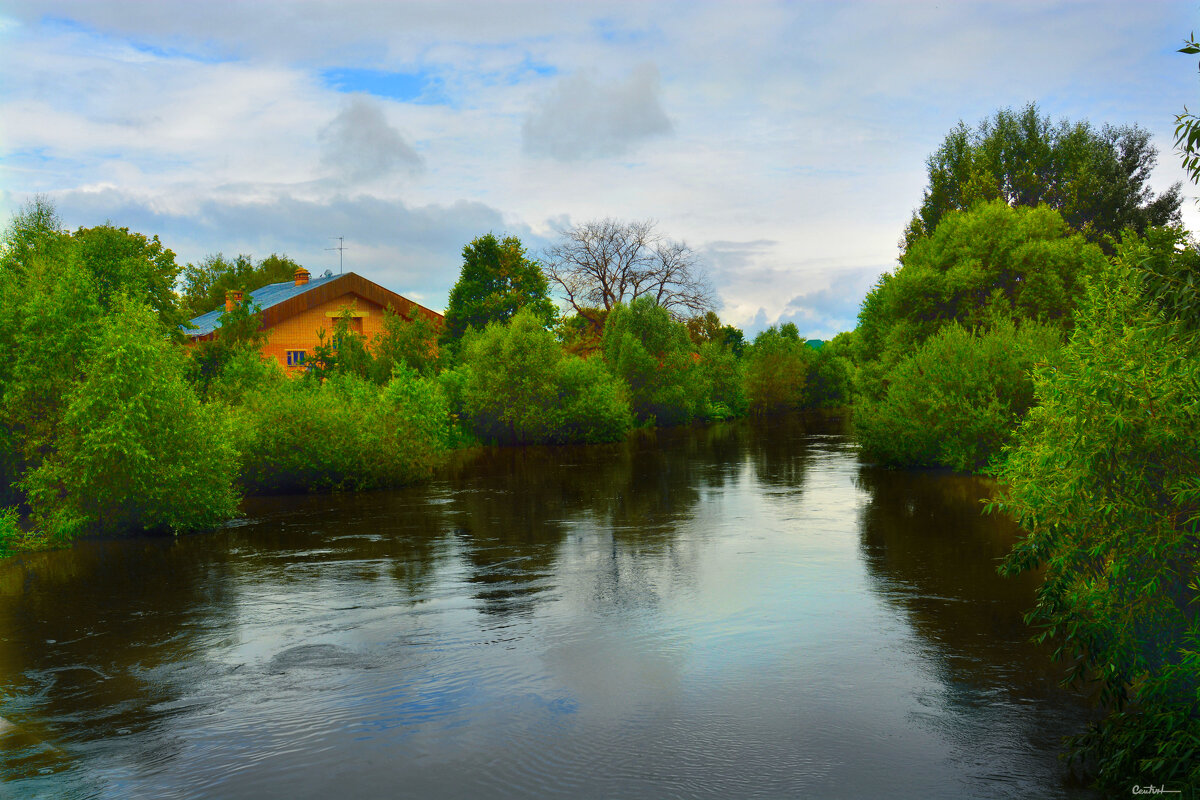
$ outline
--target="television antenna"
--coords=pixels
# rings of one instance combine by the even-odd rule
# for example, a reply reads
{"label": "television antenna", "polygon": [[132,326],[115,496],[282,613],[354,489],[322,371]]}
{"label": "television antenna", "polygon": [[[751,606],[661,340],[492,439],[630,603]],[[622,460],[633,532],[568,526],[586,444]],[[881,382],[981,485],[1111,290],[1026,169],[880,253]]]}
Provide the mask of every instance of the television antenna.
{"label": "television antenna", "polygon": [[339,241],[339,246],[324,249],[328,251],[333,251],[335,250],[339,252],[339,274],[342,274],[343,270],[342,266],[343,260],[342,254],[345,249],[344,242],[344,236],[340,236],[336,237],[330,237],[331,239],[335,239]]}

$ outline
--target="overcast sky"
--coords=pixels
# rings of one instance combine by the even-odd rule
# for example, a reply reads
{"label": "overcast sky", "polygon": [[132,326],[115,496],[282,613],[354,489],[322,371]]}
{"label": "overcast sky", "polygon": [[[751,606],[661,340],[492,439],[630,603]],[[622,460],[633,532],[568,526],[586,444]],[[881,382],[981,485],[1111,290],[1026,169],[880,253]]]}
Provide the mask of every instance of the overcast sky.
{"label": "overcast sky", "polygon": [[[1140,125],[1152,132],[1161,154],[1153,182],[1159,191],[1184,177],[1171,145],[1175,114],[1200,105],[1196,58],[1175,53],[1200,19],[1198,2],[1011,2],[717,3],[193,2],[5,2],[0,5],[0,214],[6,217],[37,192],[51,197],[68,228],[111,222],[162,239],[184,264],[212,253],[287,254],[315,271],[338,268],[337,236],[345,236],[345,267],[440,311],[459,272],[463,244],[489,231],[519,235],[535,254],[565,226],[597,218],[656,219],[661,232],[699,251],[722,301],[721,317],[753,333],[775,322],[795,321],[805,336],[825,338],[853,327],[860,300],[879,274],[895,267],[897,243],[925,185],[924,161],[959,119],[973,125],[997,109],[1036,101],[1052,118]],[[1184,220],[1193,231],[1199,219],[1190,185]]]}

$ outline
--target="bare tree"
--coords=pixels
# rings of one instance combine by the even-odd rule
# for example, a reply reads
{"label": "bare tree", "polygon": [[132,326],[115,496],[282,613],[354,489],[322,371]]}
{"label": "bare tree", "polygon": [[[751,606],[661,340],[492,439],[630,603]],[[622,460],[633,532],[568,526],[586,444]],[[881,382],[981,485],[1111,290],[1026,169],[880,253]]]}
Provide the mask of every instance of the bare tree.
{"label": "bare tree", "polygon": [[654,220],[623,222],[609,218],[585,223],[561,232],[560,240],[545,251],[545,271],[551,282],[559,287],[574,310],[598,328],[602,325],[603,314],[619,303],[626,303],[648,294],[678,319],[703,314],[715,306],[713,290],[702,270],[695,252],[683,242],[669,240],[657,233]]}

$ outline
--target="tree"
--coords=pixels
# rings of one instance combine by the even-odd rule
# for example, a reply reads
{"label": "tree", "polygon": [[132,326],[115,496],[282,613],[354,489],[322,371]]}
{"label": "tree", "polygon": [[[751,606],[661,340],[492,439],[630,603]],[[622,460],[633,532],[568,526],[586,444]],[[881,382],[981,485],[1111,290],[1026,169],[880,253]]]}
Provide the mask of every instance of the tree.
{"label": "tree", "polygon": [[947,214],[932,234],[913,243],[896,272],[883,277],[865,299],[859,315],[859,349],[863,356],[860,387],[868,396],[879,397],[884,373],[945,325],[956,321],[968,329],[986,330],[1002,319],[1034,320],[1057,326],[1064,334],[1072,324],[1072,311],[1083,290],[1083,277],[1096,274],[1104,263],[1103,252],[1067,226],[1059,213],[1047,207],[1011,207],[999,199]]}
{"label": "tree", "polygon": [[150,237],[107,223],[93,228],[80,228],[71,236],[75,243],[75,259],[93,276],[93,289],[101,306],[107,311],[111,311],[118,297],[125,294],[145,300],[168,329],[174,332],[185,319],[178,305],[174,289],[180,269],[171,250],[163,246],[157,235]]}
{"label": "tree", "polygon": [[[1127,240],[1119,247],[1117,259],[1091,282],[1070,341],[1053,367],[1038,370],[1035,380],[1036,405],[1026,418],[999,476],[1005,487],[998,507],[1012,514],[1028,534],[1006,559],[1003,570],[1009,574],[1037,569],[1045,576],[1027,620],[1057,645],[1056,657],[1070,664],[1072,680],[1097,681],[1108,714],[1073,741],[1074,754],[1095,766],[1100,787],[1113,791],[1133,784],[1200,785],[1200,519],[1200,334],[1196,319],[1163,307],[1143,271],[1143,263],[1180,258],[1193,262],[1190,266],[1158,271],[1178,274],[1195,269],[1195,251],[1175,249],[1184,237],[1177,230],[1172,241]],[[1196,295],[1196,284],[1179,289]]]}
{"label": "tree", "polygon": [[560,232],[560,240],[546,250],[546,271],[551,281],[561,289],[567,301],[578,314],[589,320],[597,332],[604,326],[598,310],[609,311],[621,303],[628,304],[647,296],[677,319],[704,314],[715,306],[713,292],[693,250],[684,243],[667,239],[657,233],[653,220],[623,222],[609,218],[585,223]]}
{"label": "tree", "polygon": [[949,211],[969,209],[976,202],[1000,199],[1012,206],[1036,206],[1043,203],[1060,212],[1070,227],[1108,248],[1127,226],[1139,231],[1179,221],[1180,187],[1178,183],[1156,197],[1147,184],[1157,156],[1149,132],[1136,126],[1103,126],[1099,131],[1086,122],[1072,124],[1064,120],[1055,125],[1031,103],[1020,112],[1004,108],[972,130],[960,121],[927,162],[929,181],[922,204],[906,231],[906,250],[918,238],[931,234]]}
{"label": "tree", "polygon": [[492,322],[507,322],[521,309],[526,307],[543,326],[550,327],[557,315],[557,310],[549,297],[547,279],[538,263],[528,258],[520,239],[512,235],[499,240],[492,232],[475,239],[463,248],[463,264],[459,279],[450,292],[442,335],[442,342],[452,344],[458,342],[469,328],[482,329]]}
{"label": "tree", "polygon": [[55,538],[68,538],[81,532],[118,533],[160,529],[182,531],[211,527],[233,516],[238,501],[232,485],[236,464],[228,423],[221,406],[202,406],[184,378],[184,354],[168,337],[168,330],[150,307],[123,296],[115,301],[113,313],[105,318],[82,359],[86,365],[84,377],[70,390],[51,454],[21,479],[36,519]]}

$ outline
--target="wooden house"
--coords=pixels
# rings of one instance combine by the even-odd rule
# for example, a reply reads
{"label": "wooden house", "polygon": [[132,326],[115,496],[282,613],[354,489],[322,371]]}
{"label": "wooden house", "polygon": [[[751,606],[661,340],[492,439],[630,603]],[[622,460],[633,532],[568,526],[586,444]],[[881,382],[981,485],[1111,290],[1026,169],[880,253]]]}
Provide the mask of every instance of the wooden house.
{"label": "wooden house", "polygon": [[368,343],[383,330],[384,312],[389,307],[398,314],[411,318],[413,310],[440,327],[443,322],[443,316],[352,272],[336,275],[328,273],[312,280],[308,271],[302,268],[295,271],[293,281],[272,284],[253,291],[246,299],[240,291],[227,292],[225,306],[190,320],[191,328],[184,331],[192,343],[215,338],[222,313],[245,301],[253,303],[261,309],[263,330],[267,333],[264,354],[274,356],[288,372],[302,371],[319,340],[318,332],[323,329],[327,338],[340,317],[349,313],[351,329],[365,336]]}

